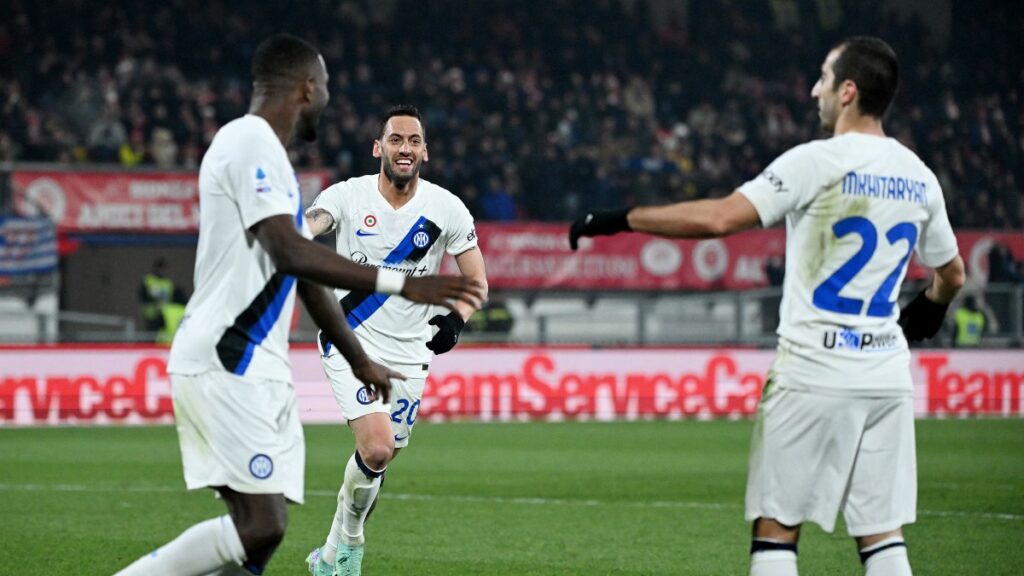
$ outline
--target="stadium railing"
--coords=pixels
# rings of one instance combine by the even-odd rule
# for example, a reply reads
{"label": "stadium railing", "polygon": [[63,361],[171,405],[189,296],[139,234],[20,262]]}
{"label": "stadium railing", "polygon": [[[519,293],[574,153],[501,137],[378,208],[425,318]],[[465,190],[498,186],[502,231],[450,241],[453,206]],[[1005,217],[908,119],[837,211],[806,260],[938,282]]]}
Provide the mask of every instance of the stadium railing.
{"label": "stadium railing", "polygon": [[[634,293],[612,292],[508,292],[501,295],[513,318],[513,327],[508,333],[466,332],[462,342],[481,344],[626,346],[696,346],[701,345],[769,348],[775,346],[780,288],[744,291],[676,293],[658,292]],[[155,333],[138,330],[135,318],[113,315],[50,309],[44,311],[0,305],[0,342],[26,344],[71,343],[143,343],[155,341]],[[988,310],[989,324],[981,343],[984,348],[1024,348],[1024,285],[998,284],[985,287],[982,300]],[[949,325],[927,346],[946,347],[952,345],[952,311],[948,316]],[[292,331],[292,342],[315,342],[316,332],[304,329]],[[903,303],[913,296],[915,291],[908,289],[900,296]]]}

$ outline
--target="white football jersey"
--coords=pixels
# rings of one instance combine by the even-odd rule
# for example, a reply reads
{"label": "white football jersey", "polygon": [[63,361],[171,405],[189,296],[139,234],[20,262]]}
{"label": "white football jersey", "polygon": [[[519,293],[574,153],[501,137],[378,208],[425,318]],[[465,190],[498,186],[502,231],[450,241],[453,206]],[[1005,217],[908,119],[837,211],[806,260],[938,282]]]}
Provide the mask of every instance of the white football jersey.
{"label": "white football jersey", "polygon": [[[337,240],[337,252],[359,264],[396,270],[410,276],[424,276],[438,273],[445,253],[457,255],[477,247],[477,240],[472,217],[462,201],[447,190],[420,178],[414,198],[396,211],[378,191],[378,174],[349,179],[329,187],[318,195],[309,210],[324,209],[334,218]],[[343,290],[335,290],[347,320],[367,353],[384,362],[399,364],[429,363],[433,353],[424,345],[431,339],[431,327],[427,324],[433,313],[432,306],[414,303],[397,295]],[[324,356],[336,354],[337,350],[321,334],[319,343]]]}
{"label": "white football jersey", "polygon": [[171,348],[168,373],[193,374],[222,369],[238,375],[253,374],[265,379],[291,381],[291,370],[288,355],[288,337],[295,296],[295,278],[277,272],[270,257],[250,231],[253,225],[269,217],[285,214],[293,218],[297,229],[306,237],[310,236],[304,222],[299,184],[285,149],[268,123],[259,116],[247,115],[223,126],[215,136],[201,163],[199,178],[200,212],[199,235],[194,276],[195,288]]}
{"label": "white football jersey", "polygon": [[828,388],[867,394],[910,391],[908,347],[898,323],[897,299],[912,251],[930,268],[945,265],[958,255],[957,243],[946,214],[943,195],[935,175],[914,153],[893,139],[854,132],[797,146],[777,158],[759,176],[738,188],[755,206],[763,226],[768,227],[785,217],[787,231],[786,268],[778,332],[780,339],[776,369],[784,385],[809,388]]}

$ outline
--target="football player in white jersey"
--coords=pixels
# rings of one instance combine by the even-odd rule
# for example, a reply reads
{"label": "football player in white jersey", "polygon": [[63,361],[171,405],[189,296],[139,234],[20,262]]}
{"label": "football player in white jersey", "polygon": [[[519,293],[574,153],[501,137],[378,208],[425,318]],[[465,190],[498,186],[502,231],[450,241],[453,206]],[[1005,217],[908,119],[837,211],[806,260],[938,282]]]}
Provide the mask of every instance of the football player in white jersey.
{"label": "football player in white jersey", "polygon": [[[314,549],[306,560],[310,573],[319,576],[360,574],[363,551],[363,524],[378,495],[386,466],[408,442],[416,419],[431,358],[453,348],[466,321],[480,306],[460,301],[448,315],[435,315],[430,307],[370,290],[337,290],[337,296],[347,321],[370,358],[403,374],[406,380],[394,384],[391,401],[368,394],[353,376],[349,362],[337,352],[331,335],[322,332],[319,341],[324,368],[344,417],[355,435],[356,450],[347,463],[332,526],[323,547]],[[472,216],[458,197],[419,176],[421,164],[428,160],[426,137],[419,112],[412,106],[395,106],[386,113],[379,138],[373,143],[373,156],[380,159],[380,173],[348,179],[323,190],[306,213],[313,235],[336,229],[338,253],[368,267],[394,271],[414,277],[437,272],[446,253],[453,256],[461,274],[486,288],[485,263],[478,247]],[[432,337],[431,326],[438,327]]]}
{"label": "football player in white jersey", "polygon": [[[881,123],[898,86],[896,53],[880,38],[857,37],[844,40],[828,53],[811,94],[818,102],[821,125],[833,137],[797,146],[777,158],[762,173],[725,198],[586,214],[570,226],[570,245],[575,250],[581,237],[633,231],[680,238],[719,237],[760,225],[768,227],[785,218],[787,234],[786,267],[780,316],[778,353],[765,384],[753,435],[746,495],[746,518],[754,523],[750,574],[756,576],[792,576],[797,574],[796,546],[801,523],[811,521],[832,532],[838,511],[842,511],[868,576],[911,574],[901,527],[916,518],[916,468],[912,389],[907,342],[930,338],[940,329],[948,305],[964,282],[964,269],[936,177],[913,152],[885,134]],[[912,251],[935,272],[929,286],[900,312],[896,301]]]}
{"label": "football player in white jersey", "polygon": [[343,353],[365,393],[389,394],[391,383],[405,377],[371,361],[353,335],[329,291],[317,283],[396,295],[422,302],[449,306],[447,298],[466,298],[475,307],[483,296],[482,290],[463,277],[407,278],[402,274],[359,266],[310,240],[304,221],[298,182],[284,147],[296,136],[308,141],[315,140],[317,122],[328,100],[327,73],[323,59],[312,45],[290,35],[276,35],[261,43],[253,57],[254,92],[248,114],[225,125],[214,138],[201,164],[199,180],[201,217],[195,274],[195,291],[171,348],[168,368],[187,488],[214,488],[227,505],[229,514],[194,525],[174,540],[134,562],[119,574],[153,575],[261,574],[285,532],[288,501],[301,503],[304,497],[304,441],[297,410],[288,353],[288,332],[296,286],[311,315]]}

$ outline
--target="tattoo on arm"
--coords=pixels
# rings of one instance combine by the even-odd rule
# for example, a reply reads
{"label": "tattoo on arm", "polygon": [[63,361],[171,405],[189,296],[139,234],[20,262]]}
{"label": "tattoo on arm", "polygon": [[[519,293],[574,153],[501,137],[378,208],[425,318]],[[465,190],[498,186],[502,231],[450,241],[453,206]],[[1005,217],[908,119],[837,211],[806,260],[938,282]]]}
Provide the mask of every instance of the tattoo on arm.
{"label": "tattoo on arm", "polygon": [[314,208],[305,213],[305,218],[313,236],[318,236],[333,229],[335,221],[332,215],[322,208]]}

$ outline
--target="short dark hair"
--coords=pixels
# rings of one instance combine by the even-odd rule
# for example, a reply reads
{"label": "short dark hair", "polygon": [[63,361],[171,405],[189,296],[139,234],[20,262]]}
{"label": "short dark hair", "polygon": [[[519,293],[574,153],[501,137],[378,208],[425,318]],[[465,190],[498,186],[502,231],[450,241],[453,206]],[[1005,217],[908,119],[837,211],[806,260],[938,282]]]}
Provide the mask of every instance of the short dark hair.
{"label": "short dark hair", "polygon": [[899,82],[899,68],[896,55],[892,47],[878,37],[850,37],[839,43],[836,48],[842,50],[833,64],[834,81],[833,88],[837,89],[844,80],[852,80],[857,86],[859,97],[859,112],[863,114],[883,118],[894,98]]}
{"label": "short dark hair", "polygon": [[265,83],[276,83],[286,79],[296,79],[304,76],[309,68],[319,60],[319,52],[312,44],[298,37],[284,33],[271,36],[260,43],[254,54],[252,62],[252,73],[254,82]]}
{"label": "short dark hair", "polygon": [[408,104],[400,104],[391,107],[385,114],[381,123],[378,138],[382,138],[386,129],[387,122],[393,117],[398,116],[408,116],[413,117],[420,121],[421,126],[423,126],[423,137],[426,138],[426,131],[421,114],[415,106]]}

